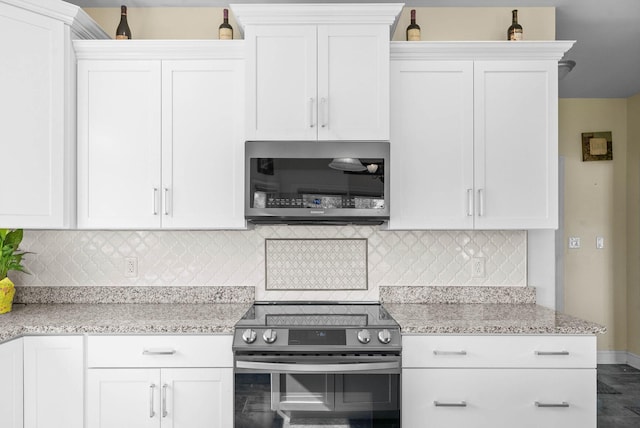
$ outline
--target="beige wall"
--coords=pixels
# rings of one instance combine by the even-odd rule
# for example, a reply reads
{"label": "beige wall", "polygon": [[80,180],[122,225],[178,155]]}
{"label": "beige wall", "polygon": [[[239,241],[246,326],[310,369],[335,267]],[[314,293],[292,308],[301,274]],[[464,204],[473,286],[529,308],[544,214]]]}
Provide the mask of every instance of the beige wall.
{"label": "beige wall", "polygon": [[[598,338],[599,350],[626,350],[626,265],[627,239],[626,235],[627,141],[627,99],[561,99],[559,105],[559,154],[565,158],[565,206],[564,223],[565,227],[564,242],[568,241],[569,236],[581,237],[581,248],[569,250],[565,244],[564,260],[565,311],[570,314],[606,325],[608,333]],[[581,133],[592,131],[612,131],[613,141],[613,161],[582,162]],[[604,236],[606,248],[599,250],[595,248],[596,236]]]}
{"label": "beige wall", "polygon": [[636,355],[640,355],[640,93],[628,99],[627,110],[628,136],[628,145],[627,168],[628,172],[627,187],[627,268],[627,347],[628,351]]}
{"label": "beige wall", "polygon": [[[423,8],[417,8],[417,22],[421,27],[423,40],[506,40],[506,32],[511,22],[511,8]],[[222,8],[205,7],[195,8],[178,7],[138,8],[129,7],[128,12],[128,22],[134,39],[218,39],[218,27],[222,20]],[[519,9],[519,21],[523,27],[526,40],[555,40],[555,7],[532,7]],[[84,8],[86,12],[109,34],[113,35],[120,19],[120,8]],[[405,8],[399,20],[393,40],[405,40],[405,28],[409,22],[409,9]],[[241,38],[239,28],[231,12],[230,23],[234,29],[234,38]]]}
{"label": "beige wall", "polygon": [[[218,28],[222,21],[223,8],[205,7],[175,7],[141,8],[129,7],[128,12],[128,23],[131,30],[133,39],[218,39]],[[84,10],[89,15],[109,34],[113,37],[120,20],[120,8],[85,8]],[[234,38],[241,38],[238,25],[231,13],[229,22],[234,29]]]}
{"label": "beige wall", "polygon": [[[409,8],[405,7],[398,22],[393,40],[406,40],[405,31],[410,22],[410,9],[416,9],[416,22],[421,28],[422,41],[440,41],[447,40],[451,41],[470,40],[506,40],[507,30],[511,23],[511,14],[512,8],[498,7],[476,7],[468,8],[434,7],[421,7]],[[518,9],[519,17],[518,21],[523,27],[524,40],[555,40],[555,7],[528,7]]]}

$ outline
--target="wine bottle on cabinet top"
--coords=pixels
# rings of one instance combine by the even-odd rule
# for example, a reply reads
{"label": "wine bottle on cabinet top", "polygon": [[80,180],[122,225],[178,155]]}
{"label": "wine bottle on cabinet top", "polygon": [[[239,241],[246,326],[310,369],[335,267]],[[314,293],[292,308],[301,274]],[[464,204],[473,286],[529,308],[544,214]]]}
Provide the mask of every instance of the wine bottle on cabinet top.
{"label": "wine bottle on cabinet top", "polygon": [[421,41],[421,33],[420,26],[416,22],[416,10],[412,8],[411,13],[411,21],[409,25],[406,30],[406,41]]}
{"label": "wine bottle on cabinet top", "polygon": [[131,32],[127,20],[127,7],[123,5],[121,7],[121,17],[120,22],[116,30],[116,40],[127,39],[131,39]]}
{"label": "wine bottle on cabinet top", "polygon": [[233,40],[233,30],[232,26],[228,22],[228,9],[225,8],[223,11],[223,23],[219,27],[219,40]]}
{"label": "wine bottle on cabinet top", "polygon": [[522,26],[518,22],[518,11],[513,9],[512,14],[512,25],[508,29],[507,40],[513,41],[518,40],[523,40],[523,30]]}

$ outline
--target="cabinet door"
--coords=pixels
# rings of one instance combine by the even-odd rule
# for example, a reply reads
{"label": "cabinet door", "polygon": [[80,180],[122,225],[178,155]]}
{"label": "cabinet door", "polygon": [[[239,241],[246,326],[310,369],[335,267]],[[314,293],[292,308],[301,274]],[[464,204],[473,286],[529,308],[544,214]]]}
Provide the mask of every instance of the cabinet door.
{"label": "cabinet door", "polygon": [[317,55],[316,26],[311,25],[305,26],[292,25],[272,27],[255,25],[248,27],[245,36],[247,47],[247,85],[247,113],[246,134],[247,140],[317,140]]}
{"label": "cabinet door", "polygon": [[392,173],[389,229],[473,229],[473,63],[469,61],[393,61],[391,65],[391,175]]}
{"label": "cabinet door", "polygon": [[148,428],[158,428],[160,424],[161,412],[160,406],[161,398],[160,369],[89,369],[87,376],[87,428],[120,428],[125,427]]}
{"label": "cabinet door", "polygon": [[164,61],[162,67],[162,117],[163,128],[162,137],[162,226],[172,228],[245,228],[243,209],[243,173],[244,63],[236,60],[213,60],[209,61]]}
{"label": "cabinet door", "polygon": [[514,229],[558,228],[558,215],[557,78],[557,63],[553,61],[480,61],[475,63],[475,181],[477,201],[477,216],[475,226],[481,229]]}
{"label": "cabinet door", "polygon": [[0,181],[0,224],[6,227],[43,228],[60,228],[69,226],[69,208],[65,203],[75,198],[71,191],[71,176],[64,175],[74,168],[72,149],[73,133],[69,134],[67,114],[75,114],[67,103],[66,66],[70,63],[65,38],[65,26],[62,22],[2,3],[0,7],[0,38],[13,41],[3,44],[0,72],[0,114],[2,120],[0,143],[0,152],[2,156],[2,175],[6,178]]}
{"label": "cabinet door", "polygon": [[24,428],[83,428],[84,370],[84,349],[82,336],[36,336],[24,338]]}
{"label": "cabinet door", "polygon": [[318,27],[318,140],[389,140],[389,27],[382,25],[327,25]]}
{"label": "cabinet door", "polygon": [[78,83],[78,227],[83,228],[160,228],[160,209],[161,187],[160,179],[161,134],[160,61],[113,61],[85,60],[79,62]]}
{"label": "cabinet door", "polygon": [[402,426],[409,428],[422,426],[427,419],[431,428],[467,426],[501,428],[521,427],[526,428],[548,427],[553,428],[596,428],[596,373],[595,369],[423,369],[405,369],[403,373]]}
{"label": "cabinet door", "polygon": [[225,428],[233,426],[233,369],[229,368],[221,369],[202,368],[198,369],[162,369],[162,401],[161,419],[163,428]]}
{"label": "cabinet door", "polygon": [[3,371],[2,381],[0,383],[0,414],[2,418],[2,426],[6,428],[23,428],[23,339],[16,339],[0,345],[0,365]]}

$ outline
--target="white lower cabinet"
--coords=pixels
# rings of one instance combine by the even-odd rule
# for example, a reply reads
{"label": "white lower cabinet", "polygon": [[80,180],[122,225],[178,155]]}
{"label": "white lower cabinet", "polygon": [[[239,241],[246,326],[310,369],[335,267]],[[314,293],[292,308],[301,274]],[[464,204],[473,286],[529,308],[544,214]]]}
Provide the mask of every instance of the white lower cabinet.
{"label": "white lower cabinet", "polygon": [[2,379],[0,382],[0,413],[2,420],[1,426],[4,428],[23,428],[23,340],[19,338],[0,345],[0,366],[3,372]]}
{"label": "white lower cabinet", "polygon": [[514,427],[533,428],[596,428],[596,352],[594,336],[452,336],[403,336],[402,423],[403,428],[475,427],[482,428],[510,428]]}
{"label": "white lower cabinet", "polygon": [[178,369],[89,369],[88,375],[87,426],[91,428],[152,427],[175,428],[222,428],[232,426],[232,368],[180,368]]}
{"label": "white lower cabinet", "polygon": [[583,428],[596,426],[596,371],[589,369],[560,369],[556,370],[540,369],[406,369],[403,375],[403,427],[489,427],[493,428],[532,427]]}
{"label": "white lower cabinet", "polygon": [[84,409],[84,336],[28,336],[23,338],[24,344],[24,428],[83,428]]}
{"label": "white lower cabinet", "polygon": [[233,426],[233,375],[231,346],[232,336],[223,335],[219,336],[89,336],[87,348],[87,428],[119,428],[126,427],[147,428],[227,428]]}

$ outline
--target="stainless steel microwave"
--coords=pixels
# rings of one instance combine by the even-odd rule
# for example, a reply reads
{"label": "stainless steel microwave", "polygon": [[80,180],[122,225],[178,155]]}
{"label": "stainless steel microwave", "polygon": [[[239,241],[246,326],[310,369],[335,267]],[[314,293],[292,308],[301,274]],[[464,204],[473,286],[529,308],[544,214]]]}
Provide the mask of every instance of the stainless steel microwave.
{"label": "stainless steel microwave", "polygon": [[245,145],[245,217],[248,221],[258,224],[284,223],[289,224],[379,224],[389,219],[389,166],[390,148],[388,142],[333,142],[269,141],[248,141]]}

